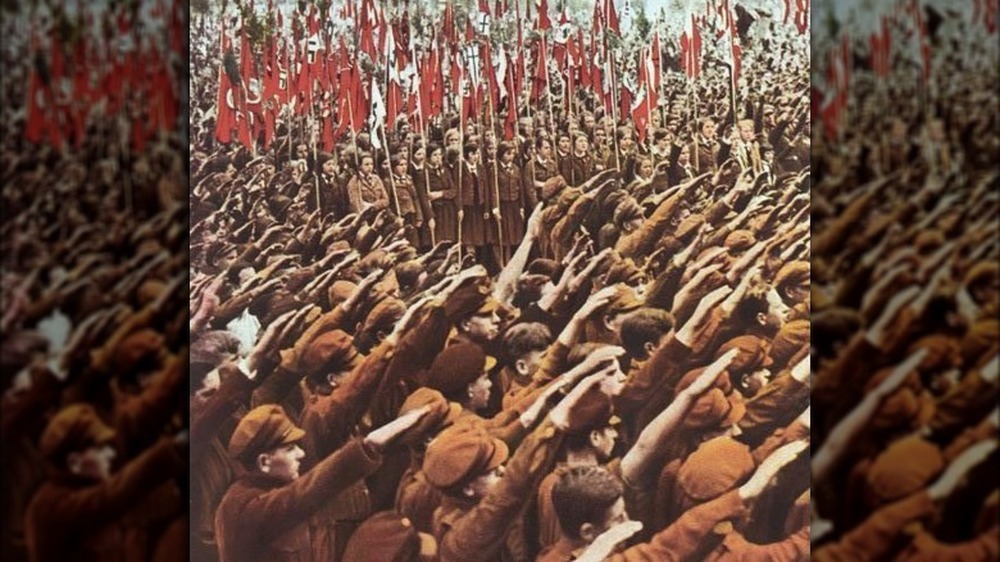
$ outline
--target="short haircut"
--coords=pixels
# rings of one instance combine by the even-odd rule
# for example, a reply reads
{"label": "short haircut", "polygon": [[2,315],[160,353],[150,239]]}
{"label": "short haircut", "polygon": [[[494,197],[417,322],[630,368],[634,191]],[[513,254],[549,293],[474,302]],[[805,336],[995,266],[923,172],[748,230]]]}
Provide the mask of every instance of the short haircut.
{"label": "short haircut", "polygon": [[623,495],[624,489],[620,480],[606,469],[600,466],[582,466],[571,468],[560,476],[552,491],[552,502],[563,533],[570,539],[579,539],[580,527],[587,522],[596,525],[601,524],[609,508],[615,504]]}
{"label": "short haircut", "polygon": [[532,352],[546,350],[553,341],[553,337],[549,328],[544,324],[535,322],[514,324],[505,332],[503,339],[503,351],[510,364]]}
{"label": "short haircut", "polygon": [[674,327],[674,318],[669,312],[662,309],[650,307],[642,307],[629,314],[623,321],[621,327],[621,340],[626,351],[631,357],[642,357],[646,355],[644,347],[647,342],[652,342],[655,346],[662,337]]}

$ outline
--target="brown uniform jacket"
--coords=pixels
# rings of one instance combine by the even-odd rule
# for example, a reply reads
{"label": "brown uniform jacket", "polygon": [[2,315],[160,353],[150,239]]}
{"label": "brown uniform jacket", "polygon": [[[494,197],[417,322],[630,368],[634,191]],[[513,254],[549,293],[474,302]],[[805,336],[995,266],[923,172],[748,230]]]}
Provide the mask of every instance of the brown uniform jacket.
{"label": "brown uniform jacket", "polygon": [[590,153],[586,153],[581,157],[574,152],[567,158],[568,164],[565,168],[569,175],[564,177],[569,185],[574,186],[578,186],[584,183],[596,174],[594,159]]}
{"label": "brown uniform jacket", "polygon": [[550,422],[544,422],[521,445],[508,464],[506,474],[497,487],[475,505],[456,498],[445,497],[434,517],[434,533],[439,545],[440,562],[493,562],[500,559],[507,532],[524,506],[529,501],[536,486],[552,465],[554,456],[562,441],[562,435]]}
{"label": "brown uniform jacket", "polygon": [[743,535],[737,532],[731,532],[724,538],[722,543],[706,558],[705,562],[791,562],[804,561],[809,559],[809,528],[804,526],[794,533],[780,541],[766,544],[758,544],[749,542]]}
{"label": "brown uniform jacket", "polygon": [[840,562],[882,559],[896,542],[905,526],[911,522],[930,514],[934,511],[934,505],[929,495],[925,491],[921,491],[880,509],[871,515],[862,523],[842,536],[839,541],[825,544],[812,550],[812,559],[818,562]]}
{"label": "brown uniform jacket", "polygon": [[351,484],[367,476],[380,465],[381,456],[377,451],[369,450],[359,441],[352,441],[293,482],[285,485],[262,474],[249,474],[242,477],[230,487],[219,506],[215,522],[220,562],[249,562],[259,560],[279,562],[310,562],[315,561],[307,519],[328,501]]}
{"label": "brown uniform jacket", "polygon": [[[708,502],[692,508],[673,524],[658,532],[649,542],[636,545],[619,553],[615,553],[606,559],[609,562],[664,562],[702,559],[698,554],[704,550],[704,542],[718,523],[727,520],[745,517],[748,512],[748,508],[735,490]],[[574,560],[583,550],[569,545],[565,537],[551,549],[538,557],[537,562],[568,562]]]}
{"label": "brown uniform jacket", "polygon": [[165,438],[139,456],[105,482],[99,483],[84,482],[67,473],[56,474],[38,490],[27,509],[25,530],[31,561],[38,562],[74,560],[83,562],[98,561],[131,561],[125,554],[133,549],[127,543],[127,533],[123,517],[151,490],[187,468],[187,460],[172,441]]}
{"label": "brown uniform jacket", "polygon": [[372,205],[379,209],[386,209],[389,205],[389,197],[382,181],[377,175],[373,173],[368,178],[364,179],[357,175],[348,182],[347,189],[347,193],[350,213],[358,213],[365,207]]}

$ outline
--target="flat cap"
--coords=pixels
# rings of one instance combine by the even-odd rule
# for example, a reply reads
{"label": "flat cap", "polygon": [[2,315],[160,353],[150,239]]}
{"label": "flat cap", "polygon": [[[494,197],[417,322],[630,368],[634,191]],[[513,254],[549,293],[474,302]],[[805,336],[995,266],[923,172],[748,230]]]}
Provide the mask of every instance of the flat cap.
{"label": "flat cap", "polygon": [[67,454],[85,449],[91,446],[107,443],[113,440],[115,436],[115,431],[103,422],[91,405],[83,403],[77,403],[68,406],[59,411],[49,422],[40,439],[40,453],[45,460],[55,463],[61,463]]}
{"label": "flat cap", "polygon": [[445,489],[464,483],[480,475],[485,474],[503,464],[509,456],[509,449],[503,441],[492,437],[481,428],[467,424],[459,424],[445,430],[428,445],[422,468],[427,480],[435,487]]}
{"label": "flat cap", "polygon": [[776,275],[774,282],[775,287],[781,292],[783,288],[798,286],[809,286],[810,276],[810,263],[803,261],[791,261],[782,266]]}
{"label": "flat cap", "polygon": [[229,442],[228,451],[232,457],[242,461],[251,460],[255,455],[269,451],[280,446],[290,444],[300,440],[305,436],[305,432],[291,421],[281,406],[271,404],[257,407],[246,414],[239,422]]}
{"label": "flat cap", "polygon": [[748,447],[728,436],[720,436],[704,442],[692,453],[687,458],[678,470],[678,483],[686,495],[700,503],[719,496],[737,485],[753,472],[755,463]]}
{"label": "flat cap", "polygon": [[339,329],[324,333],[317,337],[307,346],[297,366],[306,374],[313,373],[323,370],[329,372],[337,372],[347,370],[355,365],[358,358],[359,353],[353,344],[353,337]]}
{"label": "flat cap", "polygon": [[424,382],[425,386],[438,391],[446,397],[454,397],[464,391],[467,386],[496,365],[496,359],[487,355],[477,344],[463,342],[449,346],[436,356]]}
{"label": "flat cap", "polygon": [[361,524],[352,535],[346,546],[342,561],[349,562],[388,561],[411,562],[421,560],[435,559],[437,552],[437,544],[434,538],[425,533],[419,533],[410,520],[394,510],[380,512],[372,515]]}

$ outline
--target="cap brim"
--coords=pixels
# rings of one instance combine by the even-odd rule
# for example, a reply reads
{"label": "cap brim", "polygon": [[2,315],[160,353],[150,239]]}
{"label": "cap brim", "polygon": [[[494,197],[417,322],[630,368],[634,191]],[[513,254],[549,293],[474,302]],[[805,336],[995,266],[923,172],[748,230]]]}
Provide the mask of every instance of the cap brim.
{"label": "cap brim", "polygon": [[284,435],[281,442],[282,445],[285,445],[300,441],[305,437],[305,431],[300,428],[295,426]]}
{"label": "cap brim", "polygon": [[494,449],[491,456],[488,461],[486,466],[485,471],[491,471],[502,465],[509,457],[509,449],[506,443],[498,439],[493,438]]}
{"label": "cap brim", "polygon": [[494,312],[499,309],[499,302],[489,297],[475,312],[476,315],[489,314]]}
{"label": "cap brim", "polygon": [[112,442],[116,436],[115,430],[108,426],[103,424],[98,424],[98,427],[95,426],[93,438],[95,444],[100,445],[106,444]]}
{"label": "cap brim", "polygon": [[488,372],[493,370],[497,363],[497,359],[491,356],[486,356],[485,360],[484,371]]}
{"label": "cap brim", "polygon": [[418,535],[420,547],[419,554],[421,560],[436,560],[438,555],[438,548],[437,543],[433,536],[419,531]]}

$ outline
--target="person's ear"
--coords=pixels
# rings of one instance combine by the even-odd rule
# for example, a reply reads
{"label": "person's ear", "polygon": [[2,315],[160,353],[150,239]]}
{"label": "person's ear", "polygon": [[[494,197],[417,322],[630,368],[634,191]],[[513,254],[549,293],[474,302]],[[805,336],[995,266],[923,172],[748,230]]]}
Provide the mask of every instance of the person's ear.
{"label": "person's ear", "polygon": [[644,350],[648,356],[652,356],[658,346],[655,343],[650,341],[651,342],[646,342],[643,346]]}
{"label": "person's ear", "polygon": [[468,319],[464,319],[459,322],[459,327],[461,331],[466,332],[468,331],[471,324],[471,321]]}
{"label": "person's ear", "polygon": [[67,466],[69,470],[72,474],[80,474],[82,467],[82,455],[78,452],[73,452],[68,454],[67,459]]}
{"label": "person's ear", "polygon": [[376,337],[377,341],[381,342],[384,341],[387,336],[387,335],[384,331],[380,330],[376,332]]}
{"label": "person's ear", "polygon": [[592,542],[596,539],[598,535],[597,530],[593,524],[588,522],[581,525],[579,535],[584,542],[588,544]]}
{"label": "person's ear", "polygon": [[519,375],[526,376],[528,375],[528,366],[527,362],[523,359],[518,359],[515,363],[515,369]]}
{"label": "person's ear", "polygon": [[609,331],[614,331],[613,322],[613,316],[606,315],[602,317],[602,321],[605,328]]}
{"label": "person's ear", "polygon": [[270,470],[270,457],[266,454],[262,453],[257,456],[257,466],[260,471],[267,474]]}
{"label": "person's ear", "polygon": [[463,495],[469,498],[474,498],[476,494],[475,490],[470,483],[463,486],[461,491]]}
{"label": "person's ear", "polygon": [[597,430],[598,429],[594,429],[589,432],[588,437],[588,441],[591,446],[596,449],[599,446],[601,437],[601,431]]}
{"label": "person's ear", "polygon": [[760,312],[758,312],[756,316],[756,320],[759,325],[764,326],[767,324],[767,317],[766,313]]}

